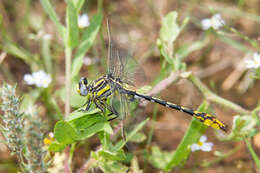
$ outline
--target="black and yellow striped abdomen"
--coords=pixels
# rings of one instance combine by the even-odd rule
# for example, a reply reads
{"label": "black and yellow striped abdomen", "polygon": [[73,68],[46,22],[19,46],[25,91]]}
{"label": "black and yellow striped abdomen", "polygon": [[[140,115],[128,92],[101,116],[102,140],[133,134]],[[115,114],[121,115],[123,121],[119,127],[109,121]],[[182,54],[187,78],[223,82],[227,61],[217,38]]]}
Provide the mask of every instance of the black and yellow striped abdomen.
{"label": "black and yellow striped abdomen", "polygon": [[208,126],[210,126],[216,129],[220,129],[224,131],[227,131],[227,126],[217,119],[212,115],[206,113],[194,111],[191,109],[186,108],[169,102],[153,97],[149,96],[147,96],[134,92],[135,98],[140,99],[140,98],[144,99],[148,101],[154,102],[164,106],[167,107],[184,112],[190,115],[195,117],[197,119],[204,124]]}

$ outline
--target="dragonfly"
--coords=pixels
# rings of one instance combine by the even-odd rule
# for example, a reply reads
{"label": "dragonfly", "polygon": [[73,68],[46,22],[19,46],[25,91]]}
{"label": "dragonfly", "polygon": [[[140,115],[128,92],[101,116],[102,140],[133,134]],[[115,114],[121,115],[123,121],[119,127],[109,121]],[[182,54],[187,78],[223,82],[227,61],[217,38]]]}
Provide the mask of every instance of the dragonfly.
{"label": "dragonfly", "polygon": [[90,110],[91,104],[93,104],[104,113],[107,109],[110,113],[108,115],[109,119],[107,120],[110,121],[120,117],[120,113],[116,110],[114,105],[109,102],[109,98],[113,98],[117,95],[119,95],[121,101],[122,101],[120,106],[125,107],[127,102],[132,102],[137,99],[143,99],[152,102],[156,103],[165,107],[180,111],[194,117],[202,123],[215,129],[227,131],[227,125],[226,125],[212,115],[204,112],[199,112],[176,104],[151,96],[143,94],[134,89],[134,85],[129,79],[131,78],[128,74],[126,70],[127,60],[129,56],[127,56],[118,49],[116,49],[114,44],[111,40],[110,31],[109,26],[108,28],[109,46],[107,63],[108,65],[108,73],[91,82],[88,82],[88,79],[85,77],[80,78],[77,87],[77,92],[82,96],[89,97],[84,106],[86,106],[84,110],[86,111]]}

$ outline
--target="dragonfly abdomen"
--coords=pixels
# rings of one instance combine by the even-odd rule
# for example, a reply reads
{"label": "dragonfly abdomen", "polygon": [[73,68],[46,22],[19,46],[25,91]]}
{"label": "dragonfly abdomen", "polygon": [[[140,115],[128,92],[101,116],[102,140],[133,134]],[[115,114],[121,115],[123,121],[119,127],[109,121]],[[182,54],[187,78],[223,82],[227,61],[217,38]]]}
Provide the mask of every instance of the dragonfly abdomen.
{"label": "dragonfly abdomen", "polygon": [[134,92],[135,96],[133,96],[137,99],[144,99],[148,101],[157,103],[163,106],[167,107],[184,112],[192,116],[193,116],[204,124],[208,126],[210,126],[216,129],[220,129],[224,131],[227,131],[227,126],[217,119],[212,115],[202,112],[193,111],[192,109],[187,108],[162,100],[161,99],[149,96],[148,96]]}

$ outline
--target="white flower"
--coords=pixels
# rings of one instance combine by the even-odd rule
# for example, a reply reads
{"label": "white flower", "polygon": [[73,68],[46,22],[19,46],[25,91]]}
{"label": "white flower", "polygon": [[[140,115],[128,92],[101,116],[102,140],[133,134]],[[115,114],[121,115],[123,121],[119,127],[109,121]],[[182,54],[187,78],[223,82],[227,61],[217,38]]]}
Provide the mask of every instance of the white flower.
{"label": "white flower", "polygon": [[209,142],[206,142],[207,138],[204,134],[203,137],[202,135],[198,142],[191,145],[191,150],[192,152],[200,150],[207,152],[211,151],[213,146],[213,143]]}
{"label": "white flower", "polygon": [[37,85],[35,86],[40,87],[47,88],[49,84],[50,84],[52,80],[49,74],[46,73],[42,70],[41,70],[37,72],[33,72],[32,74],[25,74],[24,77],[25,82],[29,85]]}
{"label": "white flower", "polygon": [[225,25],[225,21],[222,18],[220,14],[216,14],[210,18],[203,19],[201,22],[202,28],[204,30],[206,30],[210,28],[211,27],[215,29],[216,30],[217,30],[221,27]]}
{"label": "white flower", "polygon": [[83,28],[89,26],[90,22],[89,24],[89,18],[87,14],[82,14],[84,15],[78,16],[78,24],[79,28]]}
{"label": "white flower", "polygon": [[44,40],[51,40],[52,39],[52,35],[50,34],[44,34],[43,37]]}
{"label": "white flower", "polygon": [[96,57],[91,57],[87,56],[85,57],[84,58],[83,63],[87,66],[89,66],[97,63],[98,61],[99,63],[99,59]]}
{"label": "white flower", "polygon": [[244,61],[246,65],[247,68],[255,68],[255,69],[260,67],[260,54],[256,52],[253,54],[253,59],[247,59]]}
{"label": "white flower", "polygon": [[24,80],[28,85],[32,85],[36,82],[35,81],[31,74],[25,74],[24,76]]}
{"label": "white flower", "polygon": [[54,138],[54,134],[55,133],[51,132],[47,135],[51,138]]}

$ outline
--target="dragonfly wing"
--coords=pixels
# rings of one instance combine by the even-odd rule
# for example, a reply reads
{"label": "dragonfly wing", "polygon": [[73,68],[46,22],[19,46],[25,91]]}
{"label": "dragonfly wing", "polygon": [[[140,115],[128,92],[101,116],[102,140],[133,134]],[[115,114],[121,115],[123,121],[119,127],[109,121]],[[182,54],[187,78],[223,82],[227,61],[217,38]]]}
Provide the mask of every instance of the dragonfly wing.
{"label": "dragonfly wing", "polygon": [[108,56],[107,60],[108,72],[110,74],[115,78],[118,78],[125,83],[129,84],[134,86],[136,78],[137,79],[142,79],[139,81],[144,81],[145,77],[144,72],[133,57],[131,55],[128,50],[121,47],[114,39],[111,33],[112,33],[111,28],[109,22],[107,22],[108,37],[109,41],[108,48]]}

